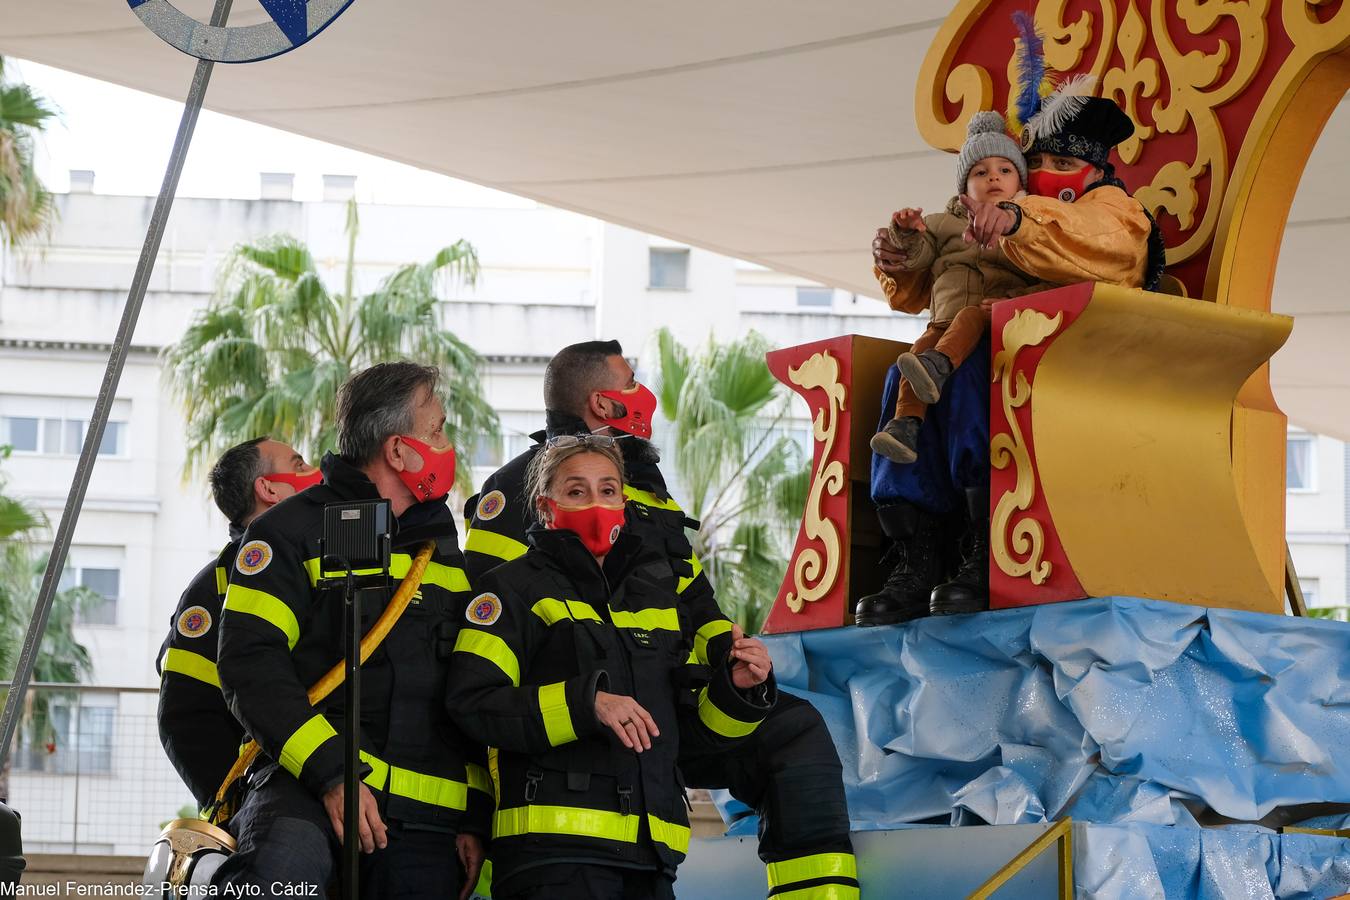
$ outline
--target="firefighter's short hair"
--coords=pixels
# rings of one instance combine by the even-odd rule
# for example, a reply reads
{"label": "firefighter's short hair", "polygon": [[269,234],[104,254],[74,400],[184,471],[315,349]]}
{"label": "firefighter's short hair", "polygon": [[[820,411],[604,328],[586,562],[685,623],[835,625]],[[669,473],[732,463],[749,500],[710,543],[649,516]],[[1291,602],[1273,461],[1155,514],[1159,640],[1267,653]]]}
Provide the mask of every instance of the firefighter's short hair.
{"label": "firefighter's short hair", "polygon": [[358,467],[369,463],[378,457],[385,441],[391,436],[410,433],[413,428],[413,404],[420,388],[435,392],[439,379],[439,369],[403,360],[374,365],[350,377],[340,389],[338,399],[338,435],[339,451],[346,461]]}

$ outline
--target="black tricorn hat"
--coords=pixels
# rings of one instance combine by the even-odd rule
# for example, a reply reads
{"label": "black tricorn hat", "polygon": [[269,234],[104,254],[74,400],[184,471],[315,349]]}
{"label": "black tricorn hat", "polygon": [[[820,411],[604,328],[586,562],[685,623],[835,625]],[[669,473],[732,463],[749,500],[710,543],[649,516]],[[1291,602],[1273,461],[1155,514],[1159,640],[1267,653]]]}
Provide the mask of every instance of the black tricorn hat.
{"label": "black tricorn hat", "polygon": [[1020,140],[1025,153],[1042,152],[1075,157],[1101,168],[1106,166],[1111,149],[1134,134],[1135,126],[1127,114],[1112,100],[1091,96],[1090,92],[1095,88],[1095,79],[1085,75],[1071,78],[1043,99],[1039,110],[1024,126]]}

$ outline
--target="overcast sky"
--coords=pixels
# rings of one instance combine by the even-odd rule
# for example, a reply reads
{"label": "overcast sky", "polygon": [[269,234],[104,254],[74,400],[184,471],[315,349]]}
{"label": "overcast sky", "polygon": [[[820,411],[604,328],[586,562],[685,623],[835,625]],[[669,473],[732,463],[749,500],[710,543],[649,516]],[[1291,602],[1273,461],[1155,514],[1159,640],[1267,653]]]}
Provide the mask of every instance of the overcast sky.
{"label": "overcast sky", "polygon": [[[178,192],[180,196],[235,198],[257,198],[260,172],[294,172],[296,199],[319,199],[323,173],[357,175],[357,198],[363,202],[461,206],[535,206],[532,201],[340,147],[204,110],[200,117]],[[58,109],[59,120],[49,128],[41,142],[39,170],[46,184],[56,192],[68,189],[70,169],[94,170],[96,193],[154,195],[159,189],[182,111],[180,103],[27,61],[7,57],[6,70],[9,79],[24,80]]]}

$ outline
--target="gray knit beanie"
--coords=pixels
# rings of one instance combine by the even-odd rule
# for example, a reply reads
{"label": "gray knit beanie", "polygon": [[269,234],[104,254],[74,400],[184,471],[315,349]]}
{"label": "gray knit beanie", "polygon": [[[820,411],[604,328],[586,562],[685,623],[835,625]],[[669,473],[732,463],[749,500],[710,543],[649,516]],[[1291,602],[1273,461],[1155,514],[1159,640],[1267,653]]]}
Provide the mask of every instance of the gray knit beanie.
{"label": "gray knit beanie", "polygon": [[1008,159],[1018,170],[1021,181],[1021,190],[1026,190],[1028,178],[1025,158],[1017,142],[1006,134],[1005,118],[995,111],[979,111],[971,118],[968,128],[968,136],[959,153],[957,191],[959,195],[965,193],[970,170],[982,159],[993,156]]}

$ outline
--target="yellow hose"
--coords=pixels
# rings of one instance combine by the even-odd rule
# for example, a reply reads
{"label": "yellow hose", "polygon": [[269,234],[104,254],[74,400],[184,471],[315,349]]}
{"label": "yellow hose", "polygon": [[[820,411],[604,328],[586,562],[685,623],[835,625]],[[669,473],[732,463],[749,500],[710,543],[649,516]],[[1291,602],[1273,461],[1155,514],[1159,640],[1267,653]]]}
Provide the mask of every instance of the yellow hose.
{"label": "yellow hose", "polygon": [[[363,664],[386,637],[406,609],[419,587],[435,547],[434,542],[428,542],[421,547],[411,563],[410,569],[379,618],[362,640],[360,646],[360,659]],[[226,807],[225,796],[229,789],[247,770],[261,751],[256,741],[250,740],[241,747],[240,754],[217,792],[210,821],[219,824],[229,818],[233,811]],[[337,663],[307,691],[309,703],[314,706],[323,700],[345,681],[345,660]]]}

